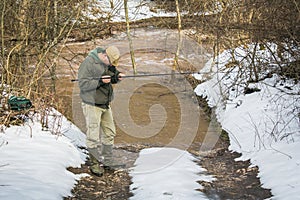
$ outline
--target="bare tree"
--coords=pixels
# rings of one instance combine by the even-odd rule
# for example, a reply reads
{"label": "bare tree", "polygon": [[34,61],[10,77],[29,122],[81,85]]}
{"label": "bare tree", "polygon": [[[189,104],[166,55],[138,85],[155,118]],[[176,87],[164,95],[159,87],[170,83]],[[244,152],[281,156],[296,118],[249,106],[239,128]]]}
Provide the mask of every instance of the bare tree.
{"label": "bare tree", "polygon": [[60,55],[65,43],[70,35],[81,13],[81,8],[82,2],[60,0],[50,1],[38,1],[30,0],[20,1],[6,0],[0,2],[1,16],[1,62],[0,66],[1,76],[1,84],[8,84],[18,95],[22,95],[33,98],[36,96],[41,96],[46,94],[40,93],[46,87],[46,83],[42,79],[48,75],[52,80],[52,92],[55,92],[55,86],[57,59]]}

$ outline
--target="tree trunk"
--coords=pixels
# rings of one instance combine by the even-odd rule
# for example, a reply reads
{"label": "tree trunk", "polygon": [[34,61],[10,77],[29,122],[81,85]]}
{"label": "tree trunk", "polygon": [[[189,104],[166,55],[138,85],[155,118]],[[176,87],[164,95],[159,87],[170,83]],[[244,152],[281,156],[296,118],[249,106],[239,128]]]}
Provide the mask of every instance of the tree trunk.
{"label": "tree trunk", "polygon": [[124,0],[125,17],[126,18],[127,34],[128,39],[129,43],[130,52],[131,58],[133,69],[133,73],[136,74],[137,74],[136,64],[135,62],[134,51],[131,37],[130,32],[130,26],[129,22],[128,9],[127,0]]}
{"label": "tree trunk", "polygon": [[178,38],[177,49],[175,55],[174,62],[172,70],[172,72],[174,75],[171,76],[171,81],[174,81],[175,78],[175,72],[178,66],[179,57],[181,46],[182,41],[181,28],[182,27],[181,24],[181,17],[180,13],[179,4],[178,0],[174,1],[176,2],[176,8],[178,23]]}
{"label": "tree trunk", "polygon": [[1,68],[2,73],[1,80],[1,88],[2,86],[5,82],[5,77],[7,73],[5,72],[4,68],[5,52],[4,34],[4,20],[6,9],[6,0],[3,0],[3,8],[1,14],[1,51],[2,49],[1,54],[1,62],[2,70]]}

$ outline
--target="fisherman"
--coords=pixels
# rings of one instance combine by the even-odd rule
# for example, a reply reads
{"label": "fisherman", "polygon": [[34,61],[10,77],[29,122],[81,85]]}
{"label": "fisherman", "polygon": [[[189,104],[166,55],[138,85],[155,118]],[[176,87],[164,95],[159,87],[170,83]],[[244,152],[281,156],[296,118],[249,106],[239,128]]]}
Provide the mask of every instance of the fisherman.
{"label": "fisherman", "polygon": [[[114,46],[110,46],[105,48],[98,47],[91,51],[79,67],[78,77],[80,92],[80,96],[82,100],[82,107],[86,122],[87,132],[86,144],[88,149],[90,161],[90,172],[98,176],[102,176],[105,168],[113,169],[113,168],[125,166],[116,162],[113,157],[113,151],[114,139],[116,135],[116,130],[110,105],[110,103],[113,99],[113,89],[112,85],[120,82],[125,75],[117,70],[118,62],[119,64],[120,53],[118,48]],[[102,133],[100,137],[100,127],[102,129]],[[100,165],[99,160],[101,161],[102,165]]]}

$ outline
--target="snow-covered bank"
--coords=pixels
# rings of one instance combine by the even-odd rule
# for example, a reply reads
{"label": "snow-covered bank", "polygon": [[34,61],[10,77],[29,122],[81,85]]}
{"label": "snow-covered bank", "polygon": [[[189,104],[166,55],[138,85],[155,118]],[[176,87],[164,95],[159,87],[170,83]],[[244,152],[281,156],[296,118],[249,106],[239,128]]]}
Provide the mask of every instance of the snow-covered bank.
{"label": "snow-covered bank", "polygon": [[[61,135],[54,135],[47,131],[43,131],[40,123],[36,120],[26,122],[24,126],[12,126],[6,129],[4,133],[0,133],[0,199],[6,199],[15,200],[19,199],[28,200],[38,200],[42,199],[53,200],[62,199],[62,197],[71,195],[71,191],[74,186],[81,175],[76,175],[65,169],[68,167],[78,167],[85,162],[85,154],[76,147],[81,146],[85,146],[85,136],[73,125],[62,116],[62,127],[61,131],[67,136]],[[51,124],[51,117],[49,121]]]}
{"label": "snow-covered bank", "polygon": [[[212,59],[207,63],[205,68],[200,72],[206,72],[211,71],[213,75],[208,77],[201,75],[195,75],[196,79],[207,80],[194,89],[197,94],[207,98],[209,106],[216,108],[218,120],[222,126],[229,134],[230,140],[230,150],[242,153],[240,160],[246,160],[250,159],[252,164],[258,166],[260,170],[259,176],[264,187],[269,188],[274,196],[272,199],[299,199],[300,189],[300,125],[299,121],[300,105],[300,97],[299,93],[300,83],[296,84],[291,80],[282,80],[274,73],[272,77],[263,79],[260,82],[247,85],[247,76],[249,77],[249,68],[245,67],[248,63],[244,56],[249,49],[237,48],[233,52],[226,51],[217,58],[218,63],[214,63]],[[258,51],[258,59],[264,60],[265,63],[272,64],[272,56],[269,56],[267,51]],[[233,59],[233,54],[240,66],[228,67],[227,63],[230,63]],[[245,94],[245,87],[252,89],[252,93]],[[234,87],[229,87],[238,82]],[[242,68],[244,72],[240,73]]]}

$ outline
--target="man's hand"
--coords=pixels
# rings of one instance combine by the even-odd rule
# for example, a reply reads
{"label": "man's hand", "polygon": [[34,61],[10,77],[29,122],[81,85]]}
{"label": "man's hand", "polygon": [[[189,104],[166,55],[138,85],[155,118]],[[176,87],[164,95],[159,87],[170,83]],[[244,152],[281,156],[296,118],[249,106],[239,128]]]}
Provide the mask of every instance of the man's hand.
{"label": "man's hand", "polygon": [[121,73],[119,73],[118,78],[120,81],[124,78],[121,78],[125,76],[125,74]]}
{"label": "man's hand", "polygon": [[110,83],[111,81],[111,76],[107,75],[101,77],[103,83]]}

